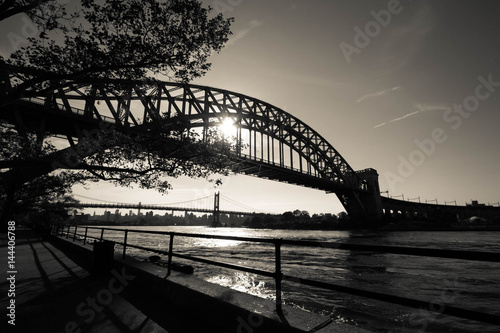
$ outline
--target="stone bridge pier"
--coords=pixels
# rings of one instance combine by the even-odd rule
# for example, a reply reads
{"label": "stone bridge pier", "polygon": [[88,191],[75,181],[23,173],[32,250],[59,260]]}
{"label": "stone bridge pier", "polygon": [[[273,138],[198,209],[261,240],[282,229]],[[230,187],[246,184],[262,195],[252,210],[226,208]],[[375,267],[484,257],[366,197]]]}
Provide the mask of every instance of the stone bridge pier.
{"label": "stone bridge pier", "polygon": [[374,169],[370,168],[362,170],[356,172],[359,178],[361,178],[365,182],[368,192],[360,192],[359,197],[360,201],[363,206],[368,217],[368,222],[372,224],[381,222],[383,218],[383,207],[380,193],[379,182],[378,180],[379,176],[378,172]]}

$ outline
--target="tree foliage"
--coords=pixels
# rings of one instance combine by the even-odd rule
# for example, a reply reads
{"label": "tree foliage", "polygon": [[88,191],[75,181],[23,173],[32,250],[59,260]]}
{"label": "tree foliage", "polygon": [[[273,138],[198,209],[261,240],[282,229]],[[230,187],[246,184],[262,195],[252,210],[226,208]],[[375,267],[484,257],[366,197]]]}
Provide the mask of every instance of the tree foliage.
{"label": "tree foliage", "polygon": [[[2,167],[0,174],[0,199],[1,205],[0,210],[2,222],[12,216],[26,218],[34,214],[39,217],[48,216],[57,210],[57,219],[67,215],[67,210],[60,202],[74,202],[69,196],[71,192],[71,187],[82,179],[72,172],[60,171],[38,177],[28,182],[19,181],[28,169],[33,167],[32,163],[41,159],[55,152],[56,148],[49,142],[43,140],[37,133],[26,132],[22,136],[14,129],[8,126],[0,128],[0,161],[15,161],[14,166],[9,168]],[[18,163],[20,161],[30,161],[26,164]],[[58,209],[54,209],[57,205]]]}
{"label": "tree foliage", "polygon": [[[0,168],[4,168],[0,174],[0,197],[4,203],[3,212],[3,221],[8,215],[30,207],[35,210],[39,209],[39,203],[50,201],[56,202],[67,201],[73,185],[77,183],[84,184],[88,182],[107,181],[119,186],[132,187],[136,185],[140,188],[156,190],[161,193],[165,193],[172,188],[170,179],[182,176],[207,179],[213,175],[227,175],[231,164],[231,155],[236,149],[236,143],[222,137],[218,130],[211,130],[203,136],[193,131],[186,130],[186,125],[181,122],[170,120],[151,124],[149,131],[134,135],[113,130],[103,131],[94,136],[81,138],[79,142],[60,153],[49,140],[43,140],[38,133],[27,132],[20,136],[13,128],[3,128],[0,133],[0,143],[2,150],[0,157]],[[64,171],[55,171],[24,182],[25,176],[33,167],[44,170],[48,167],[64,169]],[[221,183],[220,177],[212,180],[215,186]]]}
{"label": "tree foliage", "polygon": [[5,0],[0,5],[0,21],[4,20],[10,17],[23,13],[27,15],[43,32],[59,29],[67,31],[66,24],[77,16],[77,14],[68,14],[68,13],[64,5],[58,1],[50,0]]}
{"label": "tree foliage", "polygon": [[[106,131],[97,138],[87,138],[81,141],[78,145],[88,145],[93,147],[92,153],[87,156],[77,156],[80,160],[75,168],[86,172],[78,174],[86,180],[102,180],[112,182],[119,186],[131,186],[135,184],[144,189],[154,188],[161,193],[166,193],[171,187],[169,179],[184,176],[207,179],[214,174],[221,175],[227,175],[231,161],[230,156],[236,149],[236,144],[222,137],[217,130],[211,130],[203,136],[194,131],[188,131],[182,122],[170,119],[166,121],[159,121],[154,123],[149,131],[136,136],[114,131]],[[215,180],[216,184],[220,184],[220,178]]]}
{"label": "tree foliage", "polygon": [[115,0],[100,1],[80,0],[80,7],[69,14],[67,9],[55,1],[36,1],[40,5],[35,7],[35,1],[7,1],[2,4],[6,11],[3,16],[25,10],[39,27],[40,32],[38,36],[29,38],[30,44],[17,50],[7,59],[0,62],[4,81],[10,72],[10,79],[3,84],[12,85],[4,94],[4,103],[13,101],[23,96],[34,96],[74,82],[93,82],[97,80],[110,78],[152,80],[160,75],[176,81],[187,82],[206,73],[211,68],[207,58],[213,53],[221,50],[229,35],[232,19],[226,19],[220,14],[210,17],[211,7],[204,8],[198,0],[131,0],[127,1]]}
{"label": "tree foliage", "polygon": [[[74,84],[113,80],[150,82],[159,78],[187,82],[204,74],[210,69],[209,56],[222,49],[230,34],[231,18],[211,14],[211,7],[204,8],[198,0],[108,0],[104,1],[80,0],[77,8],[68,8],[67,3],[53,0],[32,0],[8,1],[0,3],[0,21],[24,12],[38,28],[38,35],[28,38],[29,44],[14,51],[8,59],[0,58],[0,106],[5,107],[23,97],[45,97],[56,89]],[[0,167],[2,182],[0,197],[4,203],[2,218],[27,204],[31,207],[42,207],[37,203],[66,200],[70,186],[77,182],[107,180],[119,185],[129,186],[136,184],[143,188],[154,188],[165,193],[170,187],[168,178],[183,175],[206,178],[215,173],[227,174],[228,156],[234,146],[222,138],[214,131],[202,136],[192,131],[188,131],[182,122],[164,118],[141,133],[106,131],[99,133],[97,139],[81,138],[70,147],[58,151],[47,138],[50,133],[32,132],[21,125],[16,128],[3,128],[0,133],[1,148]],[[117,95],[123,87],[119,85],[107,85]],[[53,172],[56,168],[72,170]]]}

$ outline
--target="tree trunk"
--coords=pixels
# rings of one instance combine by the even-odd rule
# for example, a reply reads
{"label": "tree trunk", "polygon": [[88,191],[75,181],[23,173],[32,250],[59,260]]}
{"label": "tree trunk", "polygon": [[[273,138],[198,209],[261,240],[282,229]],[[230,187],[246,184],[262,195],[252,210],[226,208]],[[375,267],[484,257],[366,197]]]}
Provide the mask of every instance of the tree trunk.
{"label": "tree trunk", "polygon": [[14,171],[11,179],[8,179],[5,184],[5,192],[6,196],[5,200],[2,205],[3,206],[0,215],[0,225],[3,226],[7,224],[11,217],[12,212],[15,201],[15,195],[17,187],[16,177],[15,179],[16,172]]}

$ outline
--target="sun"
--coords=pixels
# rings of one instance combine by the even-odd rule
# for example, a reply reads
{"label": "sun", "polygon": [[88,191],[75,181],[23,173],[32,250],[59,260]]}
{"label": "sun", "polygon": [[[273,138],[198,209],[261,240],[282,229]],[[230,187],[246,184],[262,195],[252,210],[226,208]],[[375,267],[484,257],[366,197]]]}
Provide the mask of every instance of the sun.
{"label": "sun", "polygon": [[227,117],[223,119],[223,120],[219,126],[219,127],[221,131],[224,136],[231,137],[235,135],[235,130],[236,128],[234,124],[234,120],[232,118],[228,117]]}

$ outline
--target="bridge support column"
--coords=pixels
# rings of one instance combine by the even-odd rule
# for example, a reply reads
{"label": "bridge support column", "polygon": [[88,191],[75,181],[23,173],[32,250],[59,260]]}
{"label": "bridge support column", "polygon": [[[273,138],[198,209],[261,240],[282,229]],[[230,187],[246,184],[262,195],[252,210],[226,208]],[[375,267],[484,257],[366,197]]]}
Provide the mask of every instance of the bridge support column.
{"label": "bridge support column", "polygon": [[214,205],[212,227],[217,227],[221,225],[220,220],[220,204],[219,206],[220,200],[220,193],[218,192],[216,192],[214,198]]}
{"label": "bridge support column", "polygon": [[382,221],[383,217],[383,207],[380,192],[379,184],[378,179],[379,175],[376,170],[371,168],[356,172],[361,179],[365,180],[367,185],[368,193],[360,193],[359,197],[361,202],[364,207],[369,219],[369,223],[378,223]]}

